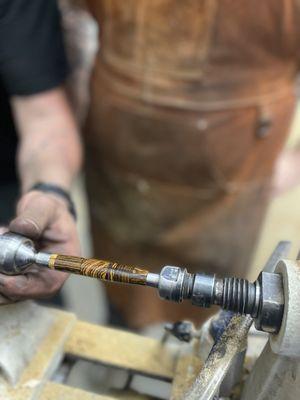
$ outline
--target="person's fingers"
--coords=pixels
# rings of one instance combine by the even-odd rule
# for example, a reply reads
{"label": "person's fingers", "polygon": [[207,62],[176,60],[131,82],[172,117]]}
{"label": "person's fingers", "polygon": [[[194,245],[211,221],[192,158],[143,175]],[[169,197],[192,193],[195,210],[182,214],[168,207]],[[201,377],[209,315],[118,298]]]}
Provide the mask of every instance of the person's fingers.
{"label": "person's fingers", "polygon": [[0,296],[0,307],[5,305],[15,303],[15,301],[12,301],[8,299],[1,295]]}
{"label": "person's fingers", "polygon": [[50,270],[38,267],[32,267],[25,275],[8,276],[0,274],[0,294],[4,297],[11,301],[23,300],[28,298],[32,299],[43,298],[47,298],[53,296],[62,286],[68,275],[64,273]]}
{"label": "person's fingers", "polygon": [[[17,300],[18,296],[16,297],[15,298],[16,283],[18,288],[23,285],[20,285],[20,279],[14,279],[17,277],[13,276],[8,276],[1,274],[0,275],[0,295],[4,298],[5,298],[9,301],[13,301]],[[24,279],[24,275],[20,276],[22,282]]]}
{"label": "person's fingers", "polygon": [[8,231],[8,229],[9,228],[5,227],[0,226],[0,235],[1,235]]}
{"label": "person's fingers", "polygon": [[51,223],[55,218],[57,204],[53,198],[42,193],[33,191],[23,196],[18,205],[17,210],[17,215],[15,219],[13,219],[9,225],[9,229],[13,232],[22,234],[31,238],[36,239],[40,238],[44,231]]}
{"label": "person's fingers", "polygon": [[12,300],[1,294],[0,295],[0,306],[1,306],[5,305],[14,303],[17,301]]}

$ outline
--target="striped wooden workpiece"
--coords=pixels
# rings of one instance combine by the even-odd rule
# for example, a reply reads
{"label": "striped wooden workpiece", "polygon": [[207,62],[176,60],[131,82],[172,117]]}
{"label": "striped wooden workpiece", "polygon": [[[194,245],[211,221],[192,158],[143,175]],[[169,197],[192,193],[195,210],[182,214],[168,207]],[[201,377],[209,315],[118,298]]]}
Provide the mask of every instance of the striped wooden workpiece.
{"label": "striped wooden workpiece", "polygon": [[89,259],[78,257],[54,254],[50,256],[49,265],[48,263],[49,268],[66,272],[97,278],[106,281],[133,284],[145,285],[148,272],[147,270],[141,269],[134,266],[125,265],[103,260]]}

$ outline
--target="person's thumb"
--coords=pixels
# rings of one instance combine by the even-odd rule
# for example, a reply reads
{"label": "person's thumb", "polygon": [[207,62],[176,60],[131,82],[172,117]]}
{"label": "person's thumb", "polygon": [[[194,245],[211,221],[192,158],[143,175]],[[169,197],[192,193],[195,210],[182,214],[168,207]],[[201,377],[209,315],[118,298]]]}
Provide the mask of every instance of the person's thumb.
{"label": "person's thumb", "polygon": [[9,223],[9,230],[13,232],[18,233],[33,239],[38,239],[49,226],[55,218],[56,209],[55,202],[51,197],[43,193],[35,191],[28,193],[21,198],[17,206],[17,216]]}

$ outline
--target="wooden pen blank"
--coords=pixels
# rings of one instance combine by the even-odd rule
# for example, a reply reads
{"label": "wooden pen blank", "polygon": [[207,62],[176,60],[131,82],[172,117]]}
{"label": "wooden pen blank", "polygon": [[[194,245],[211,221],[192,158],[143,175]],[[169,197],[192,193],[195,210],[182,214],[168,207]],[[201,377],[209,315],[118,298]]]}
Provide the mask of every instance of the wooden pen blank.
{"label": "wooden pen blank", "polygon": [[100,279],[105,281],[125,283],[134,284],[145,285],[148,272],[147,270],[142,269],[132,266],[114,263],[109,261],[93,259],[87,259],[79,257],[60,255],[55,254],[50,256],[49,267],[53,269]]}

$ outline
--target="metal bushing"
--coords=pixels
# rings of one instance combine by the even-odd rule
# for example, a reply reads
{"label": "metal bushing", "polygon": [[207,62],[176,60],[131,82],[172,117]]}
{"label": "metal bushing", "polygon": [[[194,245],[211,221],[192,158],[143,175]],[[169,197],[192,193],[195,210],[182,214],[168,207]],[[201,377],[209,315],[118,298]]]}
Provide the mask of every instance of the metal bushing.
{"label": "metal bushing", "polygon": [[265,332],[274,333],[278,332],[280,328],[283,316],[284,306],[284,301],[283,288],[282,277],[280,274],[265,272],[261,272],[258,278],[258,281],[260,285],[260,302],[258,311],[257,316],[255,319],[255,325],[256,329],[260,330]]}
{"label": "metal bushing", "polygon": [[177,302],[181,302],[185,298],[187,298],[190,290],[192,275],[188,273],[186,269],[181,269],[180,267],[172,266],[165,266],[161,271],[159,278],[158,286],[159,296],[164,299]]}
{"label": "metal bushing", "polygon": [[191,298],[192,304],[197,306],[209,308],[213,304],[214,296],[215,275],[196,274],[194,280],[192,294]]}
{"label": "metal bushing", "polygon": [[280,329],[277,335],[270,335],[270,344],[274,353],[285,356],[299,358],[300,356],[300,341],[299,337],[300,327],[300,261],[282,260],[276,266],[275,272],[281,274],[283,279],[284,299],[284,308],[283,317]]}

